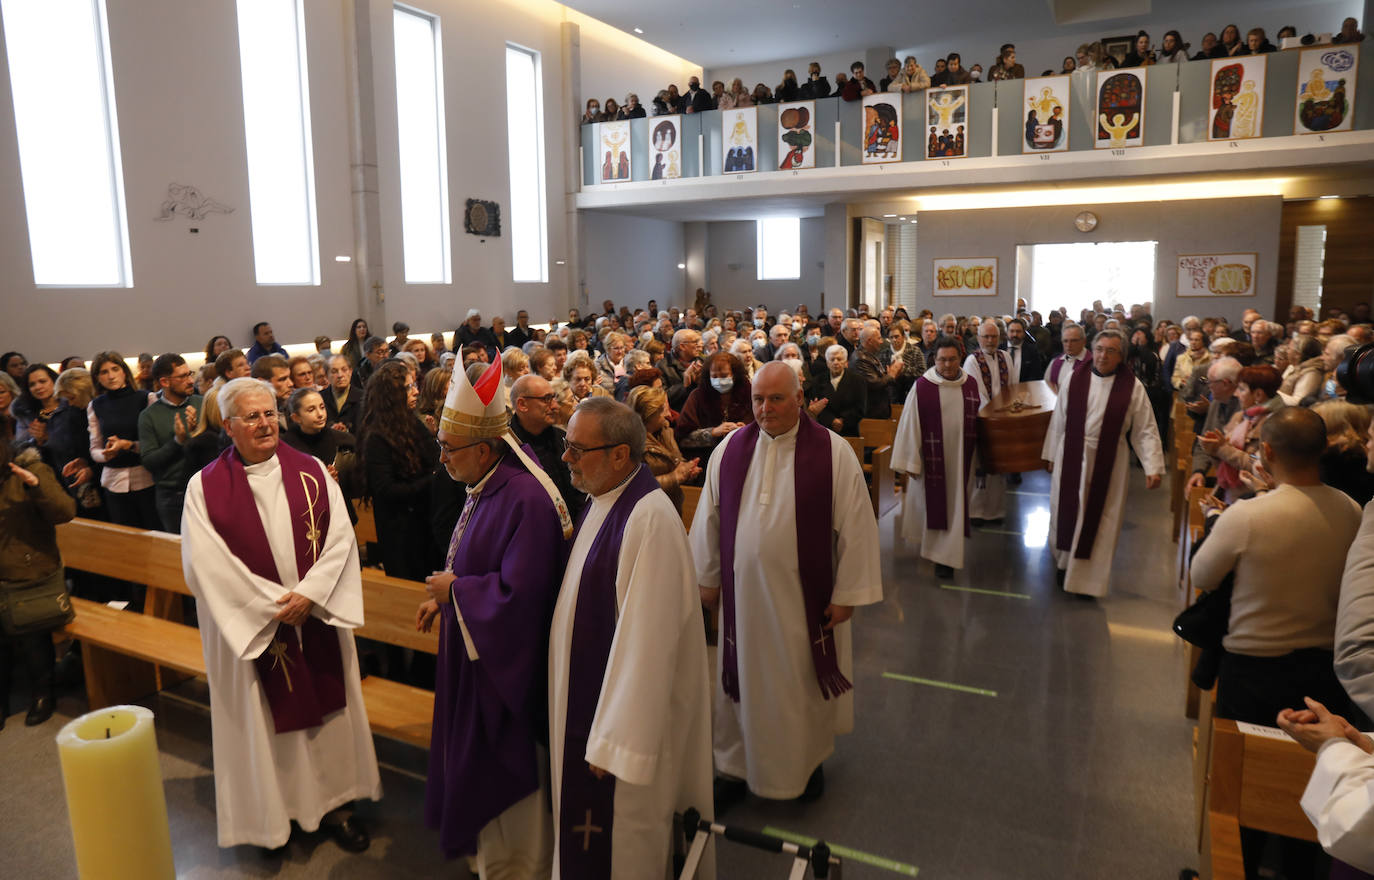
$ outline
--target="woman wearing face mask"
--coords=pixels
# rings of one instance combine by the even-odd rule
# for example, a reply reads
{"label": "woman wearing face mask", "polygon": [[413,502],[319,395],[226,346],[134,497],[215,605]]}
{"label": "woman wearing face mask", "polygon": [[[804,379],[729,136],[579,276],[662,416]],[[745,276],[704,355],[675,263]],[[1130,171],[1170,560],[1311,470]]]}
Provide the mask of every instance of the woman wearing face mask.
{"label": "woman wearing face mask", "polygon": [[712,356],[695,389],[688,396],[675,427],[677,442],[686,454],[702,453],[702,459],[706,460],[716,445],[733,430],[753,422],[751,387],[742,362],[733,355],[722,352]]}
{"label": "woman wearing face mask", "polygon": [[[322,462],[330,476],[343,485],[348,485],[352,476],[352,467],[355,463],[356,441],[352,434],[343,429],[327,429],[328,414],[322,396],[312,389],[304,388],[293,392],[288,401],[290,424],[281,437],[282,441],[296,450],[312,455]],[[351,521],[356,524],[356,515],[350,500],[347,504]],[[350,492],[344,491],[345,499],[350,498]]]}
{"label": "woman wearing face mask", "polygon": [[819,424],[845,436],[858,436],[859,421],[863,418],[867,404],[867,389],[864,381],[858,374],[848,370],[848,352],[843,346],[836,344],[826,349],[825,358],[828,374],[813,380],[806,390],[809,411]]}
{"label": "woman wearing face mask", "polygon": [[777,354],[776,360],[785,364],[793,370],[802,386],[806,384],[806,370],[800,347],[797,343],[788,342],[780,347]]}
{"label": "woman wearing face mask", "polygon": [[599,102],[597,99],[589,99],[586,104],[586,108],[581,119],[581,124],[583,125],[596,123],[602,121]]}

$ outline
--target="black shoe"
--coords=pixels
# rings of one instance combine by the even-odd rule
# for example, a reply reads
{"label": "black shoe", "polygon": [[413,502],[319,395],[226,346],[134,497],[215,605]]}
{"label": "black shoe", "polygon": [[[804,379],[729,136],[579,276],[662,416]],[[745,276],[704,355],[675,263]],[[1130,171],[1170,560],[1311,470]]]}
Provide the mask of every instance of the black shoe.
{"label": "black shoe", "polygon": [[32,703],[25,718],[25,726],[34,726],[44,723],[52,716],[55,708],[55,699],[50,693],[35,698]]}
{"label": "black shoe", "polygon": [[733,806],[744,801],[747,795],[747,783],[743,780],[731,779],[717,776],[713,782],[713,799],[716,818]]}
{"label": "black shoe", "polygon": [[330,834],[336,843],[344,850],[353,853],[360,853],[368,849],[370,845],[370,836],[355,817],[350,817],[342,822],[327,826]]}
{"label": "black shoe", "polygon": [[75,644],[56,663],[53,675],[54,680],[63,687],[71,687],[81,684],[84,679],[83,664],[81,654]]}
{"label": "black shoe", "polygon": [[1075,593],[1070,593],[1069,595],[1078,600],[1089,602],[1095,602],[1097,597],[1089,594]]}
{"label": "black shoe", "polygon": [[1058,586],[1062,588],[1064,586],[1066,579],[1066,569],[1056,569],[1056,582]]}
{"label": "black shoe", "polygon": [[264,860],[269,860],[273,861],[281,859],[286,853],[289,844],[289,843],[275,848],[257,847],[260,857]]}
{"label": "black shoe", "polygon": [[797,799],[800,802],[811,802],[818,799],[823,795],[825,788],[825,784],[823,770],[823,765],[818,765],[811,775],[804,791]]}
{"label": "black shoe", "polygon": [[949,566],[937,563],[934,567],[934,572],[937,578],[947,579],[953,577],[955,572],[953,568]]}

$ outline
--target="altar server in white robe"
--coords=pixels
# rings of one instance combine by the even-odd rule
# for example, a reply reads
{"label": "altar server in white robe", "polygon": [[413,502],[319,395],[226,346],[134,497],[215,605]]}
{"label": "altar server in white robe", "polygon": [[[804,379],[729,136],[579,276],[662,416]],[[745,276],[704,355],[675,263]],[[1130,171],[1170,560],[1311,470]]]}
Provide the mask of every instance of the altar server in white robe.
{"label": "altar server in white robe", "polygon": [[836,736],[853,730],[852,647],[849,622],[855,606],[880,602],[882,595],[877,524],[859,464],[848,442],[802,413],[804,396],[795,374],[782,363],[769,363],[756,374],[751,390],[755,423],[731,434],[712,456],[689,537],[705,604],[721,609],[715,701],[714,748],[719,808],[744,796],[744,784],[758,796],[775,799],[820,796],[824,785],[821,763],[834,752]]}
{"label": "altar server in white robe", "polygon": [[[576,409],[569,424],[563,460],[568,463],[574,487],[591,497],[577,530],[554,614],[549,644],[549,702],[556,859],[553,877],[565,880],[652,880],[671,876],[673,814],[694,806],[708,819],[712,814],[709,682],[695,570],[680,517],[642,458],[646,439],[643,422],[631,409],[608,398],[587,398]],[[696,877],[714,878],[714,850],[707,853]]]}
{"label": "altar server in white robe", "polygon": [[1064,353],[1054,356],[1046,370],[1045,380],[1051,389],[1057,393],[1064,377],[1071,373],[1077,364],[1090,359],[1090,354],[1086,348],[1085,330],[1079,325],[1074,323],[1065,323],[1061,330],[1061,341]]}
{"label": "altar server in white robe", "polygon": [[[1307,697],[1305,710],[1284,709],[1278,716],[1277,725],[1318,757],[1300,804],[1315,828],[1320,845],[1336,859],[1363,872],[1374,873],[1374,742],[1339,715],[1334,715],[1320,702]],[[1333,864],[1331,877],[1354,877],[1360,875]]]}
{"label": "altar server in white robe", "polygon": [[352,630],[363,624],[363,602],[356,542],[342,492],[317,460],[279,443],[275,396],[266,382],[242,377],[223,386],[217,397],[233,447],[189,480],[182,521],[183,575],[196,598],[210,691],[218,841],[223,848],[246,843],[274,850],[287,844],[293,819],[305,832],[325,825],[340,845],[353,852],[365,849],[370,841],[358,821],[342,808],[358,798],[380,799],[381,784],[362,693]]}
{"label": "altar server in white robe", "polygon": [[934,365],[911,387],[893,441],[892,468],[911,475],[911,484],[904,494],[902,535],[906,542],[919,545],[921,556],[934,562],[937,576],[948,577],[964,566],[965,545],[969,532],[968,507],[980,396],[976,379],[960,369],[958,342],[943,336],[935,342]]}
{"label": "altar server in white robe", "polygon": [[[978,331],[978,347],[968,354],[962,369],[977,381],[981,405],[985,405],[1005,387],[1011,384],[1011,363],[1008,353],[998,349],[1001,338],[1001,331],[997,323],[990,319],[980,323]],[[979,456],[975,454],[973,487],[970,496],[970,518],[976,521],[988,520],[999,521],[1006,516],[1006,480],[1005,475],[982,473]]]}
{"label": "altar server in white robe", "polygon": [[1093,359],[1060,376],[1060,392],[1041,454],[1052,470],[1050,538],[1061,584],[1066,591],[1086,597],[1106,596],[1130,478],[1128,441],[1143,465],[1148,490],[1160,486],[1165,469],[1163,452],[1151,405],[1143,386],[1124,363],[1125,338],[1118,330],[1103,330],[1093,339]]}

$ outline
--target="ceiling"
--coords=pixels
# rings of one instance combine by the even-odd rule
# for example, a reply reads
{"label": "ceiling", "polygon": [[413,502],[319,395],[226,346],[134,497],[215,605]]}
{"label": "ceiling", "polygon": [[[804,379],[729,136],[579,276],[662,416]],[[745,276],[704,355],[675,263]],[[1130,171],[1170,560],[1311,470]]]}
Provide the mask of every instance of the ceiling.
{"label": "ceiling", "polygon": [[[769,0],[745,4],[734,0],[685,0],[647,3],[642,0],[563,0],[568,6],[630,33],[640,27],[644,40],[708,69],[722,66],[768,62],[880,46],[902,49],[926,45],[954,46],[985,42],[989,21],[1009,39],[1026,42],[1090,30],[1110,32],[1113,25],[1146,17],[1159,22],[1196,17],[1197,0],[964,0],[953,4],[928,0]],[[1329,4],[1329,0],[1247,0],[1216,5],[1219,18],[1228,10],[1253,14],[1264,9]]]}

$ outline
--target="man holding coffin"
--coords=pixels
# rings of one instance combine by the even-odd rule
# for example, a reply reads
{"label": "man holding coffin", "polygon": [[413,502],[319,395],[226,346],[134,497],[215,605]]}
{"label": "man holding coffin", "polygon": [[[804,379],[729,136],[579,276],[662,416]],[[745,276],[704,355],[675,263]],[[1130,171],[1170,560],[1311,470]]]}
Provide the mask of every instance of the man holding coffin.
{"label": "man holding coffin", "polygon": [[1045,373],[1045,381],[1053,391],[1058,392],[1064,376],[1071,372],[1077,364],[1088,360],[1090,356],[1086,349],[1084,329],[1079,324],[1065,323],[1061,332],[1061,340],[1063,347],[1063,353],[1054,357]]}
{"label": "man holding coffin", "polygon": [[189,481],[182,520],[184,578],[196,598],[210,693],[218,839],[222,848],[246,843],[274,850],[287,844],[293,820],[308,833],[324,824],[342,848],[358,853],[369,846],[369,836],[343,808],[358,798],[380,799],[381,788],[371,732],[363,701],[353,629],[363,625],[363,600],[356,542],[342,492],[317,459],[279,443],[276,397],[270,385],[259,380],[243,377],[226,383],[217,395],[225,429],[234,445]]}
{"label": "man holding coffin", "polygon": [[[963,365],[964,372],[975,378],[980,397],[980,406],[985,406],[1005,388],[1014,382],[1011,357],[1007,352],[999,349],[1001,330],[995,321],[988,319],[980,324],[977,333],[978,346],[967,357]],[[969,498],[970,518],[976,521],[1001,521],[1006,515],[1006,479],[1005,475],[985,473],[979,463],[975,472],[974,484]]]}
{"label": "man holding coffin", "polygon": [[934,562],[937,577],[947,578],[964,565],[965,542],[970,533],[968,500],[977,432],[977,415],[981,401],[976,379],[960,369],[958,343],[950,337],[941,337],[935,344],[935,363],[915,384],[908,395],[897,429],[892,450],[892,468],[911,475],[914,480],[905,494],[903,517],[903,537],[907,542],[919,544],[921,556]]}
{"label": "man holding coffin", "polygon": [[1165,467],[1160,438],[1146,390],[1124,362],[1125,338],[1119,330],[1102,330],[1094,337],[1092,361],[1061,375],[1058,400],[1041,453],[1053,475],[1051,491],[1051,535],[1059,582],[1067,592],[1087,598],[1106,596],[1131,473],[1127,439],[1145,468],[1147,490],[1160,486]]}

